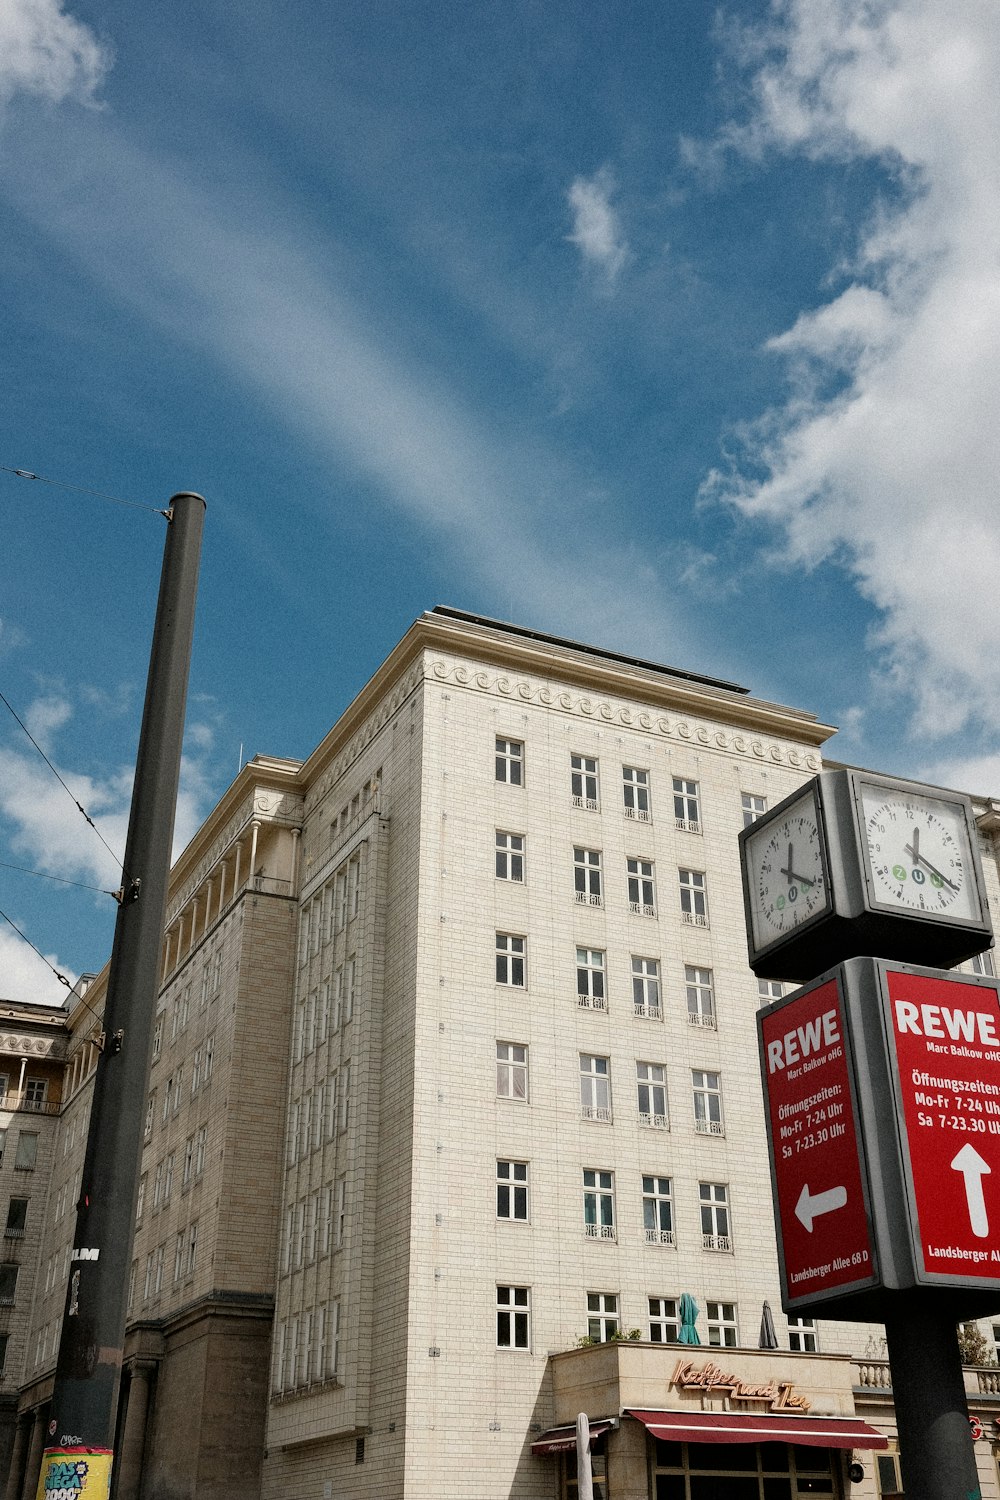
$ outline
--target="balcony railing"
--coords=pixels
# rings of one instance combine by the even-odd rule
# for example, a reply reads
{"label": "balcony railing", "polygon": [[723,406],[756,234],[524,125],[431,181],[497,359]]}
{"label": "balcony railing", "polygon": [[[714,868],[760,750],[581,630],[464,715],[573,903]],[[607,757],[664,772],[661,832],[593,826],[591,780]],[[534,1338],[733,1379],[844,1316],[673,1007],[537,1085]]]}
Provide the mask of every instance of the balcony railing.
{"label": "balcony railing", "polygon": [[625,805],[624,812],[625,817],[634,820],[647,822],[651,822],[651,814],[649,810]]}
{"label": "balcony railing", "polygon": [[577,890],[575,893],[575,899],[578,904],[583,904],[598,907],[603,907],[603,899],[600,894],[591,892]]}
{"label": "balcony railing", "polygon": [[651,904],[641,903],[637,901],[629,901],[629,908],[630,913],[648,917],[655,918],[656,914],[655,906]]}
{"label": "balcony railing", "polygon": [[732,1243],[731,1236],[727,1235],[723,1235],[703,1234],[703,1248],[707,1250],[721,1252],[732,1252]]}
{"label": "balcony railing", "polygon": [[702,1118],[698,1117],[695,1121],[695,1128],[697,1133],[709,1135],[722,1136],[725,1134],[724,1126],[722,1121]]}
{"label": "balcony railing", "polygon": [[707,914],[703,913],[682,910],[681,915],[683,924],[705,927],[709,926]]}
{"label": "balcony railing", "polygon": [[664,1129],[668,1129],[668,1117],[666,1113],[644,1112],[639,1112],[639,1125],[647,1128]]}
{"label": "balcony railing", "polygon": [[705,1029],[716,1029],[716,1018],[714,1013],[698,1011],[688,1011],[688,1024]]}
{"label": "balcony railing", "polygon": [[60,1103],[47,1100],[39,1100],[20,1095],[15,1091],[9,1091],[0,1095],[0,1109],[8,1111],[20,1111],[46,1115],[59,1115],[61,1107]]}
{"label": "balcony railing", "polygon": [[582,1117],[585,1119],[607,1123],[611,1123],[613,1118],[611,1107],[584,1105],[582,1107]]}
{"label": "balcony railing", "polygon": [[609,1240],[616,1240],[616,1231],[614,1225],[600,1224],[591,1224],[589,1223],[585,1225],[585,1233],[587,1237]]}
{"label": "balcony railing", "polygon": [[701,834],[701,826],[699,820],[694,820],[682,818],[675,818],[675,827],[680,831],[684,831],[696,834]]}
{"label": "balcony railing", "polygon": [[599,811],[599,803],[598,799],[579,795],[572,795],[572,805],[575,807],[593,811]]}
{"label": "balcony railing", "polygon": [[594,996],[584,993],[580,993],[577,998],[578,1006],[582,1008],[588,1008],[599,1011],[606,1012],[608,1008],[606,996]]}
{"label": "balcony railing", "polygon": [[649,1003],[636,1001],[634,1004],[634,1013],[636,1017],[646,1018],[659,1020],[661,1016],[661,1008],[659,1003]]}
{"label": "balcony railing", "polygon": [[645,1239],[647,1243],[667,1245],[675,1246],[675,1232],[671,1229],[662,1229],[646,1227],[644,1231]]}

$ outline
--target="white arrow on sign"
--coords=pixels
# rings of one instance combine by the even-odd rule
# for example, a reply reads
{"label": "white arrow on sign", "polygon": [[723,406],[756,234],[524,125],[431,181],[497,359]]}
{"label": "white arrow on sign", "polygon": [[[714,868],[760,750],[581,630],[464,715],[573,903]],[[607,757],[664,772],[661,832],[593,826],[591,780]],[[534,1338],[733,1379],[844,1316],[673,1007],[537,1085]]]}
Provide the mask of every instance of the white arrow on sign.
{"label": "white arrow on sign", "polygon": [[949,1165],[963,1175],[970,1222],[973,1233],[978,1237],[985,1238],[989,1231],[989,1223],[983,1190],[982,1177],[993,1170],[971,1144],[967,1142]]}
{"label": "white arrow on sign", "polygon": [[847,1202],[847,1191],[845,1186],[837,1186],[810,1196],[809,1185],[805,1183],[795,1207],[795,1214],[808,1232],[812,1233],[815,1219],[821,1215],[843,1207]]}

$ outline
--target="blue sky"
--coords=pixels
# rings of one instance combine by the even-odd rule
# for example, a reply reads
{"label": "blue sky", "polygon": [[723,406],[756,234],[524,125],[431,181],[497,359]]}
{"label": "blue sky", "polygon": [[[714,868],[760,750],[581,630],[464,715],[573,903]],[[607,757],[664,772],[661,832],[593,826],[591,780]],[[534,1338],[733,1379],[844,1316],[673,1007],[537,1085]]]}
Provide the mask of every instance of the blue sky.
{"label": "blue sky", "polygon": [[[161,507],[176,489],[198,489],[209,501],[178,836],[187,836],[236,773],[240,751],[305,756],[419,611],[440,601],[735,680],[842,726],[830,750],[845,759],[1000,794],[1000,522],[996,508],[1000,17],[992,0],[799,0],[746,4],[403,0],[144,6],[101,0],[6,0],[0,12],[0,243],[2,250],[0,465]],[[115,848],[121,848],[165,523],[156,514],[0,472],[0,686]],[[115,886],[115,866],[5,710],[0,725],[0,858],[87,884]],[[115,912],[108,898],[0,868],[0,907],[71,978],[108,956]],[[4,924],[0,929],[0,996],[59,997],[49,972]]]}

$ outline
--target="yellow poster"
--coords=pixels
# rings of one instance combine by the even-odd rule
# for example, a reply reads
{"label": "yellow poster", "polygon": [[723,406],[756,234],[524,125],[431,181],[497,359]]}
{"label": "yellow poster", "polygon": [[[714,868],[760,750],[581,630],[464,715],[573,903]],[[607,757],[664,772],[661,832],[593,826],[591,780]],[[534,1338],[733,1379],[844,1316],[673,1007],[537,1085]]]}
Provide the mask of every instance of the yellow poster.
{"label": "yellow poster", "polygon": [[111,1449],[68,1448],[46,1449],[43,1456],[36,1500],[107,1500],[110,1488],[113,1454]]}

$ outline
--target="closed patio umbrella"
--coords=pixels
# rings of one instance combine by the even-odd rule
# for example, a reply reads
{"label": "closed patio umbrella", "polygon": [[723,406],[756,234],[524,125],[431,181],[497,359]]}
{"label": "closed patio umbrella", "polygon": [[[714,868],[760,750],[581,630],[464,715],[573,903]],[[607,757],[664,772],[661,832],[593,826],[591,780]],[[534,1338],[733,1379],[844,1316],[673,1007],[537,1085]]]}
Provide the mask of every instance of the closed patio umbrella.
{"label": "closed patio umbrella", "polygon": [[687,1293],[683,1293],[680,1299],[680,1308],[681,1324],[679,1332],[679,1342],[690,1345],[700,1345],[701,1341],[695,1325],[699,1309],[693,1297]]}
{"label": "closed patio umbrella", "polygon": [[778,1349],[778,1343],[772,1311],[769,1302],[765,1300],[763,1304],[759,1336],[759,1349]]}

